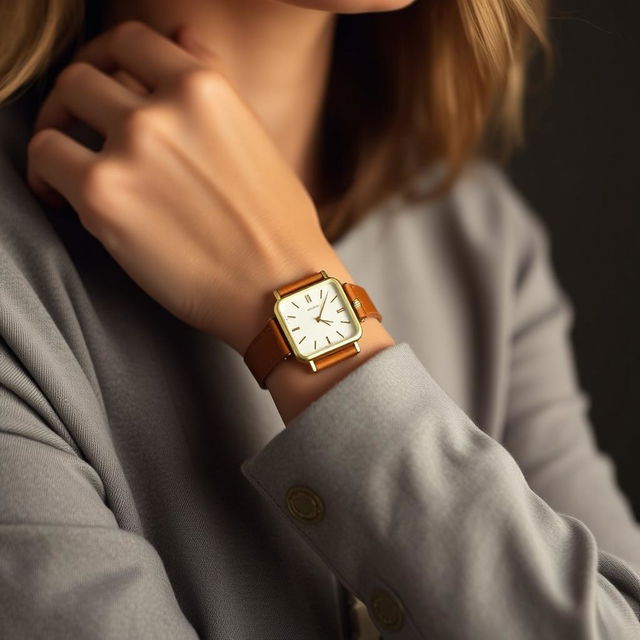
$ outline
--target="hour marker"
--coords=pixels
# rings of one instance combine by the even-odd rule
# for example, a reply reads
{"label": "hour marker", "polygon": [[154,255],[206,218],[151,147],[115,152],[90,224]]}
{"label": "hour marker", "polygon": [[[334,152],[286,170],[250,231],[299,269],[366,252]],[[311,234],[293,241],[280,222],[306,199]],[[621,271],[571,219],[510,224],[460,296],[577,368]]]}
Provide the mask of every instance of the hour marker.
{"label": "hour marker", "polygon": [[314,338],[314,351],[316,348],[316,342],[317,342]]}
{"label": "hour marker", "polygon": [[338,313],[344,311],[345,309],[346,308],[343,307],[339,308],[336,312]]}
{"label": "hour marker", "polygon": [[305,299],[307,303],[311,302],[311,298],[309,294],[305,294]]}
{"label": "hour marker", "polygon": [[330,302],[334,302],[332,301],[335,300],[337,296],[337,294],[330,300]]}
{"label": "hour marker", "polygon": [[299,341],[299,345],[300,344],[305,340],[307,336],[306,335]]}
{"label": "hour marker", "polygon": [[296,318],[296,316],[292,315],[288,315],[285,317],[290,318]]}
{"label": "hour marker", "polygon": [[299,330],[300,329],[299,325],[298,327],[292,328],[291,331]]}
{"label": "hour marker", "polygon": [[350,321],[339,321],[342,323],[350,323]]}
{"label": "hour marker", "polygon": [[336,333],[342,337],[344,337],[344,335],[340,333],[340,332],[336,330]]}
{"label": "hour marker", "polygon": [[323,290],[321,288],[320,293],[320,299],[321,299],[323,294]]}
{"label": "hour marker", "polygon": [[331,342],[328,336],[326,336],[326,341],[327,339],[328,344],[331,344]]}
{"label": "hour marker", "polygon": [[295,302],[291,301],[293,305],[297,308],[299,308],[297,304]]}

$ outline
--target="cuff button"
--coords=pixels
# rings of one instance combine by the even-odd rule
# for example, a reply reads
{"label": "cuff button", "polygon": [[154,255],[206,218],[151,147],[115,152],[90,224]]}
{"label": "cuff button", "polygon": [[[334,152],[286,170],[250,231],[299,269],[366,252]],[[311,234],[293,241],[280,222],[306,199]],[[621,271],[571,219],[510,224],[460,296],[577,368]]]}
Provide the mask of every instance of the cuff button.
{"label": "cuff button", "polygon": [[370,610],[375,621],[385,630],[398,630],[403,626],[404,616],[402,607],[398,600],[388,592],[382,589],[375,589],[370,596]]}
{"label": "cuff button", "polygon": [[317,494],[306,487],[298,486],[294,486],[287,491],[286,498],[287,506],[289,511],[296,519],[308,522],[320,521],[324,514],[324,505],[322,500]]}

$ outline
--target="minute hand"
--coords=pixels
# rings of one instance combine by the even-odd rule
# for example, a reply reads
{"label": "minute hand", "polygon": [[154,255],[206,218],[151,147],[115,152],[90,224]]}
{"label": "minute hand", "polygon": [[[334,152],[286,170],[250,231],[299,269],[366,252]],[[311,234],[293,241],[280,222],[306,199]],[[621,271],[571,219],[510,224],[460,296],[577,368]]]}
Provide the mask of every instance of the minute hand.
{"label": "minute hand", "polygon": [[320,321],[322,317],[323,310],[327,300],[328,296],[329,295],[325,296],[325,299],[320,310],[320,312],[316,320]]}

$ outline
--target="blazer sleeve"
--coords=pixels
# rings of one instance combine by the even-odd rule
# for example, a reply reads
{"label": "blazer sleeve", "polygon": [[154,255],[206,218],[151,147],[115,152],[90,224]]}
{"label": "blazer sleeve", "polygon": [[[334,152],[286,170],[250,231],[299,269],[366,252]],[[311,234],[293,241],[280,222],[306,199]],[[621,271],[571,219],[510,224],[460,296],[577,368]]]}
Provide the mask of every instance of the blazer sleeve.
{"label": "blazer sleeve", "polygon": [[16,393],[15,368],[0,348],[0,494],[0,639],[15,640],[21,638],[57,640],[78,639],[194,639],[196,633],[179,608],[161,559],[151,544],[142,537],[120,528],[106,503],[104,486],[99,475],[64,438],[55,433],[34,407],[35,389],[22,395]]}
{"label": "blazer sleeve", "polygon": [[568,299],[558,287],[550,264],[545,229],[529,218],[515,288],[504,445],[488,436],[442,389],[405,341],[377,352],[307,407],[258,453],[242,464],[243,473],[323,560],[349,591],[362,601],[384,638],[466,640],[525,639],[640,639],[640,533],[617,486],[609,460],[596,449],[585,414],[586,398],[576,382],[568,333],[572,311]]}

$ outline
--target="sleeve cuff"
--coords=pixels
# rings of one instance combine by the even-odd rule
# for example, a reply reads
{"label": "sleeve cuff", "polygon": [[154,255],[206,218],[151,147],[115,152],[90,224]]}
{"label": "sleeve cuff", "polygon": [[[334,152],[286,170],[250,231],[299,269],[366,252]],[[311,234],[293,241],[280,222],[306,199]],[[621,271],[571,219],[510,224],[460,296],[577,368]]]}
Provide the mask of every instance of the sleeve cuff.
{"label": "sleeve cuff", "polygon": [[[593,535],[581,521],[557,513],[530,489],[518,465],[504,447],[482,431],[433,378],[406,342],[383,349],[350,373],[302,411],[256,455],[244,462],[241,469],[250,482],[271,502],[350,591],[367,606],[368,613],[384,637],[404,640],[432,634],[457,640],[464,638],[529,637],[532,629],[543,629],[538,635],[567,638],[579,628],[586,628],[597,618],[619,639],[637,633],[638,623],[619,590],[596,588],[608,576],[621,576],[619,569],[598,575],[598,549]],[[625,579],[623,589],[638,599],[635,583]]]}
{"label": "sleeve cuff", "polygon": [[[400,527],[404,515],[398,511],[398,462],[416,441],[415,430],[424,431],[428,426],[420,417],[427,411],[432,415],[462,412],[431,377],[408,343],[398,343],[382,350],[342,379],[300,413],[257,454],[243,463],[242,472],[299,532],[352,593],[367,605],[371,617],[381,631],[399,638],[414,637],[417,632],[398,594],[401,570],[396,566],[398,581],[379,553],[400,531],[389,537],[389,529]],[[413,509],[410,486],[401,491],[409,493],[402,509]],[[388,486],[390,474],[395,476],[394,487]]]}

